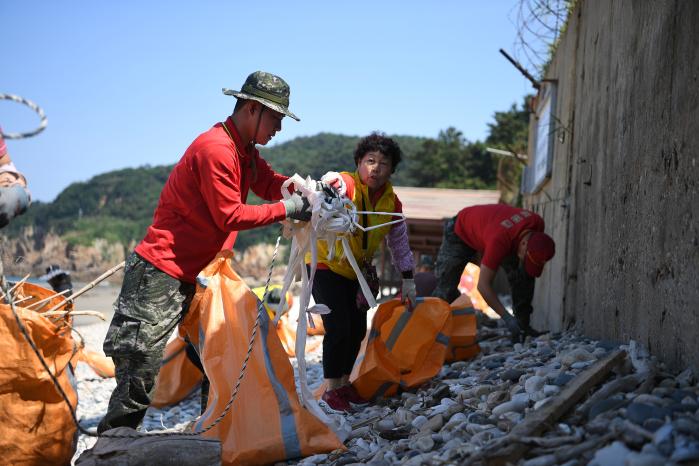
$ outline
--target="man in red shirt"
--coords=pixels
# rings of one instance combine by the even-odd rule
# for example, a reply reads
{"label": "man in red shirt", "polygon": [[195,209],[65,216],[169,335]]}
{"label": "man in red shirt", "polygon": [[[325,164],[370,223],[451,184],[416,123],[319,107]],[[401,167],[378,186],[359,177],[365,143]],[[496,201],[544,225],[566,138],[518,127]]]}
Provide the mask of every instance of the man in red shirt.
{"label": "man in red shirt", "polygon": [[[238,231],[260,227],[289,218],[308,220],[310,216],[308,201],[296,193],[282,202],[281,187],[287,177],[273,171],[270,165],[261,158],[255,144],[266,145],[280,129],[284,115],[299,120],[289,109],[289,86],[279,76],[259,71],[249,75],[240,91],[223,90],[224,94],[235,96],[238,100],[232,115],[195,139],[173,169],[161,193],[152,223],[144,238],[126,262],[123,284],[115,306],[115,313],[104,342],[104,352],[114,360],[117,385],[111,397],[107,413],[98,426],[99,432],[122,426],[136,428],[143,418],[152,398],[165,345],[175,327],[186,312],[194,293],[196,276],[215,256],[220,250],[232,248]],[[262,198],[275,203],[259,205],[246,205],[249,189]]]}
{"label": "man in red shirt", "polygon": [[[445,225],[443,241],[437,259],[435,270],[438,283],[433,295],[452,303],[459,295],[457,287],[465,266],[470,262],[480,265],[478,290],[490,307],[503,318],[514,340],[520,340],[522,331],[529,334],[537,333],[530,327],[530,317],[533,310],[531,304],[534,291],[535,278],[541,275],[544,264],[555,255],[555,243],[544,231],[544,221],[540,216],[532,212],[504,204],[474,206],[462,209],[454,218],[448,220]],[[498,298],[492,286],[495,275],[500,265],[505,269],[511,289],[515,319],[506,310]]]}

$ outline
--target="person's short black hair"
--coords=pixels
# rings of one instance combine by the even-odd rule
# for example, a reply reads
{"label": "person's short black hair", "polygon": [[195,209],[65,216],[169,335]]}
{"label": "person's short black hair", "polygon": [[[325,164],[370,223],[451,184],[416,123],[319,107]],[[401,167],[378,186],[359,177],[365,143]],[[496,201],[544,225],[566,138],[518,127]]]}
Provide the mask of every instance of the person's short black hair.
{"label": "person's short black hair", "polygon": [[242,108],[248,101],[249,100],[245,99],[236,98],[236,104],[233,111],[234,114],[241,110]]}
{"label": "person's short black hair", "polygon": [[373,151],[377,151],[390,158],[392,163],[391,173],[394,173],[398,164],[402,159],[402,152],[398,144],[392,138],[388,137],[383,133],[378,132],[374,132],[359,141],[354,154],[355,165],[358,166],[361,159],[368,153]]}

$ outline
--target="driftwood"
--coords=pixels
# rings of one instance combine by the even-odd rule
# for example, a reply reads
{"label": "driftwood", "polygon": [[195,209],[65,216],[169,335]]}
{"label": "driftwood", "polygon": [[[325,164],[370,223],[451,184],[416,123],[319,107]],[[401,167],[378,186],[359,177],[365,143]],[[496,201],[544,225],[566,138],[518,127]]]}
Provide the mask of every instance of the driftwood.
{"label": "driftwood", "polygon": [[[512,443],[523,437],[534,437],[539,435],[573,407],[592,388],[604,380],[612,369],[623,360],[626,354],[623,350],[617,350],[595,363],[576,377],[556,396],[548,403],[539,409],[528,414],[524,421],[514,427],[510,433],[483,453],[483,458],[488,465],[501,466],[510,463],[515,463],[522,458],[529,448],[527,444],[517,443]],[[577,448],[573,446],[570,450]]]}
{"label": "driftwood", "polygon": [[578,458],[597,449],[611,440],[615,438],[615,433],[611,432],[602,436],[594,437],[574,446],[562,448],[553,453],[536,457],[524,462],[524,466],[551,466],[564,463],[574,458]]}
{"label": "driftwood", "polygon": [[[80,316],[78,315],[87,316],[92,316],[97,317],[104,321],[106,320],[104,314],[98,311],[88,310],[70,310],[67,314],[73,316]],[[51,312],[46,312],[41,314],[47,316],[54,316],[59,315],[63,316],[66,315],[65,311],[55,311]]]}
{"label": "driftwood", "polygon": [[634,390],[643,380],[646,374],[632,374],[614,380],[605,384],[585,401],[585,402],[575,410],[578,412],[587,415],[592,405],[599,401],[607,399],[619,392],[628,392]]}
{"label": "driftwood", "polygon": [[69,291],[71,290],[67,289],[65,290],[38,301],[27,306],[27,309],[33,310],[39,313],[39,309],[43,307],[52,299],[63,295]]}
{"label": "driftwood", "polygon": [[[74,464],[81,466],[211,466],[221,464],[221,446],[220,441],[197,436],[172,434],[167,436],[140,434],[131,428],[121,427],[105,432],[92,448],[84,451]],[[109,438],[109,434],[120,435],[131,435],[133,438]]]}
{"label": "driftwood", "polygon": [[25,296],[25,297],[18,300],[14,301],[14,304],[17,305],[23,302],[34,298],[34,296],[30,296],[32,295],[28,296]]}
{"label": "driftwood", "polygon": [[[13,291],[23,284],[29,278],[30,274],[28,274],[24,277],[8,290],[8,294],[12,295]],[[1,292],[0,299],[4,299],[6,296],[5,292]]]}

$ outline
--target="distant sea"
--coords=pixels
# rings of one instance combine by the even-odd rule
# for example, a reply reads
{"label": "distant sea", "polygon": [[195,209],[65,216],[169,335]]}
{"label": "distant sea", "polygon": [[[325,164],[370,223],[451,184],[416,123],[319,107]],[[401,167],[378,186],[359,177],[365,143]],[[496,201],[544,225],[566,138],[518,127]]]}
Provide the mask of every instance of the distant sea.
{"label": "distant sea", "polygon": [[[39,278],[32,277],[30,276],[26,281],[30,283],[39,285],[50,289],[50,285],[45,281],[37,279]],[[7,282],[11,282],[15,283],[21,280],[23,277],[16,276],[10,275],[5,275]]]}

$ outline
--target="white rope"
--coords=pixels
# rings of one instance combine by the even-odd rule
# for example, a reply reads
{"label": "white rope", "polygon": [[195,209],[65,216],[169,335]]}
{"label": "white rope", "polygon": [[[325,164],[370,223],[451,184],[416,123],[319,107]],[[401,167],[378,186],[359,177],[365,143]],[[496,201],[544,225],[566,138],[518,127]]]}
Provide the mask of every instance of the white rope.
{"label": "white rope", "polygon": [[[285,296],[295,278],[301,277],[301,289],[295,346],[298,368],[302,404],[339,435],[340,428],[320,407],[308,387],[306,370],[305,353],[307,326],[312,320],[308,313],[326,314],[332,311],[326,305],[318,304],[309,309],[313,283],[318,261],[317,240],[324,240],[328,245],[328,260],[332,259],[335,253],[335,245],[338,240],[342,243],[343,253],[356,274],[361,289],[371,308],[376,307],[375,297],[372,293],[350,248],[348,238],[357,228],[367,231],[404,221],[404,214],[398,213],[357,211],[353,203],[344,195],[332,196],[318,189],[318,184],[308,176],[305,180],[296,173],[282,185],[282,196],[286,199],[290,197],[289,186],[293,185],[293,191],[299,191],[308,199],[312,213],[310,222],[295,222],[291,224],[292,241],[289,261],[280,296]],[[397,216],[402,218],[390,222],[370,227],[362,227],[358,221],[358,214],[363,214]],[[277,325],[281,316],[289,309],[285,309],[281,301],[276,310],[274,324]],[[310,274],[305,265],[305,255],[310,252]]]}
{"label": "white rope", "polygon": [[40,119],[39,126],[33,131],[22,133],[0,133],[5,139],[17,139],[28,138],[38,134],[45,129],[48,123],[47,118],[43,110],[38,105],[31,101],[22,97],[12,94],[0,93],[0,100],[9,100],[26,105],[36,112]]}

